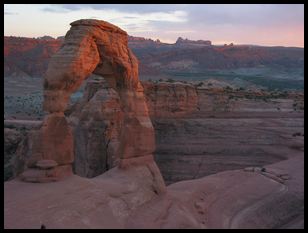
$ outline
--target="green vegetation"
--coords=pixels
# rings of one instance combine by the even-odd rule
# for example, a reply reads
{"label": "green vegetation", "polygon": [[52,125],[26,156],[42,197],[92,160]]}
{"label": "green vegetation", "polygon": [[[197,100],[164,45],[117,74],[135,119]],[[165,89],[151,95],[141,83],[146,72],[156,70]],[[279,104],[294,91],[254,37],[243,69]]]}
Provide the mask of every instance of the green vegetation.
{"label": "green vegetation", "polygon": [[199,87],[203,86],[203,82],[201,82],[196,85],[198,87]]}
{"label": "green vegetation", "polygon": [[226,86],[224,89],[227,91],[232,91],[233,90],[230,86]]}
{"label": "green vegetation", "polygon": [[271,91],[276,90],[283,90],[290,89],[303,90],[304,88],[303,73],[302,69],[288,69],[282,70],[275,68],[241,68],[243,69],[227,70],[204,70],[197,72],[189,72],[169,71],[165,73],[168,75],[174,77],[175,80],[202,81],[209,79],[215,79],[217,80],[231,82],[235,80],[252,83],[252,84],[264,87]]}
{"label": "green vegetation", "polygon": [[304,136],[304,134],[299,133],[301,132],[297,132],[291,135],[294,137],[299,136]]}

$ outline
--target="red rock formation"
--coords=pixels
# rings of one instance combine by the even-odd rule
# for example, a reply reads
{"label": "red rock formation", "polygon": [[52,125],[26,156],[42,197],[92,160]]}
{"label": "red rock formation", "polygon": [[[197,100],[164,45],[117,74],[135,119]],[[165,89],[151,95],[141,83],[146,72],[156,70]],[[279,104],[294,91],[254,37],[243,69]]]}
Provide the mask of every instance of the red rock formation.
{"label": "red rock formation", "polygon": [[163,83],[156,84],[149,82],[143,82],[143,87],[144,85],[146,99],[149,111],[151,117],[177,117],[187,115],[191,113],[197,109],[198,101],[198,97],[197,92],[195,87],[191,85],[178,82],[174,83],[162,82]]}
{"label": "red rock formation", "polygon": [[[137,127],[125,126],[124,119],[124,112],[121,106],[121,102],[119,94],[112,88],[102,76],[96,75],[91,75],[86,82],[86,84],[82,99],[75,104],[69,107],[66,114],[73,129],[75,144],[75,155],[74,168],[75,173],[81,176],[90,178],[101,174],[119,164],[120,154],[128,152],[127,156],[131,156],[128,151],[132,149],[137,153],[144,158],[133,159],[126,164],[120,163],[122,167],[142,161],[148,161],[152,156],[142,156],[147,154],[149,143],[143,142],[147,147],[135,149],[131,139],[142,142],[145,130],[142,135],[138,135],[134,130],[139,130]],[[195,87],[191,85],[180,83],[160,83],[142,82],[147,106],[149,110],[149,114],[152,119],[158,117],[176,117],[190,114],[192,111],[196,110],[198,101]],[[127,142],[127,146],[121,149],[126,150],[118,153],[121,140]],[[144,115],[143,106],[139,114]],[[152,146],[155,142],[151,139]],[[152,131],[148,131],[150,137]],[[137,134],[135,139],[133,134]],[[127,134],[128,138],[124,138]]]}
{"label": "red rock formation", "polygon": [[110,88],[103,77],[96,75],[92,75],[87,81],[83,96],[83,98],[77,103],[69,108],[66,113],[69,117],[69,122],[73,129],[75,144],[75,155],[74,168],[75,173],[81,176],[90,178],[101,174],[117,165],[120,157],[118,153],[120,142],[120,135],[123,123],[123,119],[124,114],[121,108],[121,103],[119,95],[114,89]]}
{"label": "red rock formation", "polygon": [[[43,150],[42,153],[42,159],[54,160],[59,164],[68,165],[72,163],[73,137],[64,114],[71,94],[79,88],[84,80],[92,73],[102,76],[107,80],[109,84],[119,95],[121,104],[121,108],[124,114],[123,123],[123,127],[120,133],[120,144],[118,152],[121,158],[119,166],[123,168],[129,167],[132,164],[155,164],[152,154],[155,148],[154,131],[148,112],[143,93],[143,89],[138,78],[138,61],[127,45],[128,41],[126,32],[115,26],[104,21],[92,20],[79,20],[71,23],[71,28],[66,35],[64,43],[60,50],[54,55],[50,61],[45,77],[44,84],[44,100],[43,107],[49,114],[44,121],[44,125],[41,129]],[[156,174],[155,177],[161,177],[159,171],[156,166],[148,166],[152,173]],[[158,182],[164,182],[161,178]]]}
{"label": "red rock formation", "polygon": [[24,76],[41,77],[46,71],[50,57],[61,47],[62,41],[57,39],[40,39],[17,37],[4,37],[4,76]]}
{"label": "red rock formation", "polygon": [[[278,67],[278,74],[280,75],[280,68],[286,67],[293,67],[302,69],[304,60],[304,48],[282,47],[268,47],[244,45],[222,46],[210,45],[210,41],[196,40],[198,41],[180,39],[174,44],[168,44],[140,37],[134,37],[130,36],[128,39],[128,45],[140,61],[139,68],[139,73],[146,78],[150,75],[160,76],[167,73],[171,70],[179,72],[179,67],[173,64],[184,64],[182,71],[191,73],[198,72],[207,74],[207,69],[224,69],[233,68],[231,69],[254,67],[259,68],[264,66],[270,68],[274,65]],[[39,39],[11,37],[4,37],[4,77],[15,76],[24,76],[41,77],[46,71],[50,57],[58,50],[63,42],[63,38],[51,39]]]}

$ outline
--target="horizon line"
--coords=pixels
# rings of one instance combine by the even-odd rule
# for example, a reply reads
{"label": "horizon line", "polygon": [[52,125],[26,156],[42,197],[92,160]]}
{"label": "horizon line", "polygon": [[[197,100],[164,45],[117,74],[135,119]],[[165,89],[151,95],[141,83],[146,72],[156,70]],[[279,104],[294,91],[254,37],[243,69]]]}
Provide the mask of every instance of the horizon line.
{"label": "horizon line", "polygon": [[[231,43],[234,45],[232,46],[250,46],[269,47],[277,47],[296,48],[303,48],[304,50],[304,47],[291,45],[285,46],[287,45],[272,45],[250,44],[244,43],[242,44],[235,42],[216,43],[208,39],[200,39],[194,40],[186,38],[182,37],[184,36],[180,36],[177,38],[189,39],[187,40],[196,41],[200,40],[202,41],[211,41],[212,44],[211,46],[223,46],[225,45],[230,46]],[[4,37],[16,37],[32,39],[40,39],[40,37],[50,37],[55,40],[56,40],[60,37],[66,37],[64,36],[60,36],[54,37],[49,35],[45,35],[36,37],[18,36],[12,35],[4,35]],[[161,44],[167,44],[171,45],[176,44],[176,40],[174,43],[170,42],[163,42],[161,39],[157,38],[156,39],[139,36],[129,35],[128,33],[128,36],[130,36],[139,38],[143,38],[147,40],[151,40],[155,42],[155,41],[159,40]]]}

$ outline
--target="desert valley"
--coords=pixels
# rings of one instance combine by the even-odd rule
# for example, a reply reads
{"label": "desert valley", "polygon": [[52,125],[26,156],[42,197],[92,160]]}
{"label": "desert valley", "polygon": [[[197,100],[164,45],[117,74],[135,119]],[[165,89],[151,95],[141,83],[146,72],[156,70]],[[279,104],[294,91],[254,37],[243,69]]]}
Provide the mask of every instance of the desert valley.
{"label": "desert valley", "polygon": [[194,40],[179,38],[173,44],[129,35],[119,27],[101,20],[75,20],[65,36],[32,38],[4,36],[4,228],[128,228],[304,228],[304,48],[294,47],[226,44],[215,45],[209,40]]}

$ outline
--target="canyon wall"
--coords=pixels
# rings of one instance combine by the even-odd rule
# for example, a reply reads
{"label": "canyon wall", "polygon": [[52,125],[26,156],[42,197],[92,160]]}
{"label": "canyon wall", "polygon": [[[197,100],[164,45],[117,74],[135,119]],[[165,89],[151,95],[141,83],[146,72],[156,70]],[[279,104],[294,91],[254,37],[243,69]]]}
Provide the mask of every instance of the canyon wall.
{"label": "canyon wall", "polygon": [[163,118],[178,117],[188,115],[193,112],[197,109],[198,101],[198,97],[196,89],[193,85],[180,82],[173,83],[163,82],[156,84],[149,82],[142,82],[146,99],[147,105],[149,109],[149,113],[152,119],[159,117]]}
{"label": "canyon wall", "polygon": [[[161,82],[162,83],[142,82],[151,120],[155,130],[156,143],[155,158],[166,182],[171,183],[182,180],[198,178],[226,170],[242,168],[248,166],[260,166],[282,160],[303,149],[303,96],[299,93],[277,93],[242,90],[231,90],[220,88],[200,88],[190,84]],[[105,81],[97,79],[93,81],[89,80],[83,99],[71,107],[69,114],[71,119],[79,116],[77,108],[85,110],[85,117],[89,118],[100,115],[89,112],[88,105],[93,102],[95,106],[106,106],[110,101],[110,89]],[[88,144],[88,152],[78,155],[86,159],[76,160],[75,167],[90,167],[95,168],[96,164],[95,159],[91,159],[91,151],[99,150],[99,154],[106,156],[108,161],[115,161],[117,156],[112,153],[106,153],[106,147],[99,149]],[[98,100],[95,93],[99,94],[99,89],[104,91],[106,98]],[[92,93],[92,100],[85,100],[85,96],[90,96],[86,93]],[[98,138],[101,144],[105,138]],[[102,168],[100,172],[92,171],[97,174],[107,168]],[[76,173],[86,177],[86,173]],[[109,167],[116,166],[110,162]],[[106,161],[104,157],[100,156],[101,160]],[[299,135],[293,136],[299,131]],[[114,95],[114,100],[118,99]]]}
{"label": "canyon wall", "polygon": [[208,89],[195,88],[198,103],[194,110],[179,117],[172,117],[172,113],[167,117],[157,117],[153,114],[151,118],[155,129],[156,145],[155,157],[167,184],[185,180],[195,179],[227,170],[239,169],[249,166],[261,166],[289,158],[296,154],[301,153],[304,149],[304,133],[303,129],[304,123],[304,99],[302,93],[291,94],[242,90]]}
{"label": "canyon wall", "polygon": [[[293,154],[303,150],[303,116],[304,102],[303,94],[298,92],[280,92],[252,91],[238,89],[234,90],[222,88],[205,88],[183,83],[154,82],[142,82],[146,101],[155,132],[156,147],[154,153],[156,161],[167,183],[171,183],[181,180],[197,178],[216,173],[220,171],[242,168],[248,166],[260,166],[287,158]],[[123,112],[120,106],[120,98],[117,92],[112,89],[104,78],[93,74],[87,81],[83,97],[77,103],[70,106],[65,113],[69,123],[73,130],[75,158],[73,166],[75,174],[85,177],[94,177],[116,166],[119,162],[120,157],[116,151],[119,147],[121,124],[123,124]],[[13,155],[7,154],[8,159]],[[17,127],[18,132],[21,127]]]}

